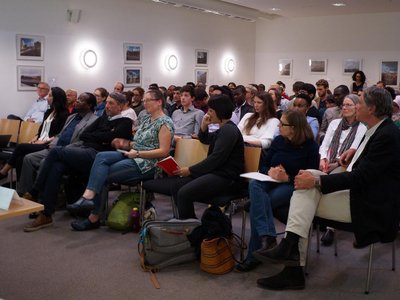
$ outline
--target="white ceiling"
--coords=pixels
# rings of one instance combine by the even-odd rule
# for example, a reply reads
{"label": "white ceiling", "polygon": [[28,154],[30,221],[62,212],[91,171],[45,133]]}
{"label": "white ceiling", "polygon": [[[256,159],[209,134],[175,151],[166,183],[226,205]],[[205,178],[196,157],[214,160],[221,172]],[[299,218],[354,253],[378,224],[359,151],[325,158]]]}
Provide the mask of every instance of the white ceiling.
{"label": "white ceiling", "polygon": [[[400,0],[220,0],[220,1],[234,4],[261,11],[262,13],[274,14],[285,17],[301,17],[326,16],[352,14],[378,13],[393,12],[400,12]],[[346,7],[336,7],[332,6],[332,3],[345,3]],[[273,8],[279,8],[280,10],[276,11],[270,10]]]}

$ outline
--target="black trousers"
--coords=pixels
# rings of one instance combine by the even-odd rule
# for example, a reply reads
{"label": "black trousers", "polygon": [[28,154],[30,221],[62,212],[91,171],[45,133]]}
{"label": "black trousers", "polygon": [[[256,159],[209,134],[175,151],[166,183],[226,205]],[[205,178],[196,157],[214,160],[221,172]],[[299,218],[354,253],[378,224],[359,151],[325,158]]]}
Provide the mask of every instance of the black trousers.
{"label": "black trousers", "polygon": [[187,177],[177,177],[171,180],[171,191],[178,209],[180,219],[196,218],[193,202],[199,202],[214,205],[218,204],[215,198],[229,192],[232,189],[234,181],[223,177],[212,174],[207,174],[197,178]]}
{"label": "black trousers", "polygon": [[47,144],[29,144],[25,143],[27,144],[21,144],[17,145],[9,160],[6,162],[15,168],[17,172],[17,178],[19,179],[21,171],[24,158],[27,154],[40,151],[47,148]]}

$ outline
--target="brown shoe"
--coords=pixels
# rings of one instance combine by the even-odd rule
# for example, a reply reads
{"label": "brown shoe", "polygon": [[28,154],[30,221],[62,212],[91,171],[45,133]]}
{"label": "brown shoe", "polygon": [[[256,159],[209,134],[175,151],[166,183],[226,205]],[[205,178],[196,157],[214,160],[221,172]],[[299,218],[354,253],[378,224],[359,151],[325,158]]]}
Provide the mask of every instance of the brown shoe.
{"label": "brown shoe", "polygon": [[37,201],[36,197],[35,197],[28,192],[27,192],[23,194],[22,198],[33,201],[37,202]]}
{"label": "brown shoe", "polygon": [[49,226],[53,224],[52,218],[49,216],[45,216],[45,215],[41,213],[32,223],[24,227],[24,231],[27,232],[37,231],[38,230]]}

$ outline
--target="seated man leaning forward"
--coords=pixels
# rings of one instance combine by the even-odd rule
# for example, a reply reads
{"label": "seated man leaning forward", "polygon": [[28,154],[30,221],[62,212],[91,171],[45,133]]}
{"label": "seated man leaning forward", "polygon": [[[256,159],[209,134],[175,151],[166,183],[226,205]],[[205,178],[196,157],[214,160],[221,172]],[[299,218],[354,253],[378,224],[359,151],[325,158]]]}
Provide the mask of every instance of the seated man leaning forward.
{"label": "seated man leaning forward", "polygon": [[354,248],[361,248],[377,242],[392,242],[396,237],[398,231],[399,217],[398,183],[400,182],[400,132],[394,124],[390,117],[392,113],[392,100],[390,94],[386,90],[375,87],[370,87],[365,90],[356,106],[356,114],[357,120],[366,124],[368,129],[362,141],[357,150],[350,149],[341,155],[341,164],[349,163],[346,172],[328,175],[316,170],[300,171],[295,178],[295,191],[292,196],[285,237],[277,247],[264,251],[257,251],[253,254],[262,261],[285,264],[285,268],[278,274],[272,277],[259,279],[257,282],[261,287],[269,289],[300,289],[305,287],[305,282],[303,270],[306,255],[309,230],[315,215],[341,222],[352,223],[355,236]]}
{"label": "seated man leaning forward", "polygon": [[157,160],[168,156],[170,150],[174,129],[172,121],[163,111],[164,102],[164,98],[162,94],[159,90],[151,90],[146,93],[144,97],[144,106],[149,115],[145,116],[136,133],[133,142],[125,139],[117,139],[113,141],[113,145],[124,152],[110,151],[98,153],[92,166],[88,184],[82,197],[75,203],[67,207],[70,212],[79,211],[82,205],[87,205],[91,202],[94,209],[87,219],[80,221],[75,221],[71,223],[72,228],[78,231],[82,231],[99,228],[100,224],[99,220],[101,203],[99,195],[105,184],[114,182],[119,183],[126,183],[138,180],[154,178]]}

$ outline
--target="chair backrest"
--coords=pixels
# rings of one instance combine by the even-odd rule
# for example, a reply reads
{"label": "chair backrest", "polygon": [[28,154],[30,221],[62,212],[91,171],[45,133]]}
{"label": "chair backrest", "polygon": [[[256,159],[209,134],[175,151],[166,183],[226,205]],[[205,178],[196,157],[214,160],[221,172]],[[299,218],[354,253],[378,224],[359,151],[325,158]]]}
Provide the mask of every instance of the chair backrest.
{"label": "chair backrest", "polygon": [[35,123],[26,121],[22,121],[21,124],[18,140],[18,143],[27,143],[31,141],[35,136],[38,132],[38,130],[41,124],[39,123]]}
{"label": "chair backrest", "polygon": [[22,122],[18,120],[8,119],[0,119],[0,134],[9,134],[11,135],[10,142],[15,143],[17,143],[18,138],[18,134],[20,127],[20,123]]}
{"label": "chair backrest", "polygon": [[180,167],[189,167],[203,160],[207,157],[208,149],[208,145],[202,144],[199,140],[195,139],[186,139],[182,138],[177,140],[175,149],[175,153],[174,158]]}
{"label": "chair backrest", "polygon": [[250,172],[254,172],[258,171],[259,167],[261,151],[262,149],[259,147],[257,147],[245,146],[244,151],[244,159],[245,167],[244,165],[245,170],[244,171],[245,173]]}

